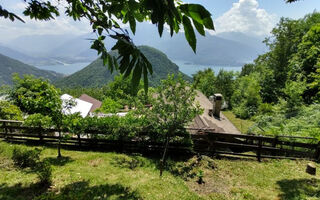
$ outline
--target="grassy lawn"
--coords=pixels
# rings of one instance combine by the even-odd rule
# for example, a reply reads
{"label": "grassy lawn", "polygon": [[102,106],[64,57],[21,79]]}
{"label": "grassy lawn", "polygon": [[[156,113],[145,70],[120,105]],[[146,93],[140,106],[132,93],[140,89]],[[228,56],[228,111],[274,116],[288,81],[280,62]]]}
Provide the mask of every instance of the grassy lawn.
{"label": "grassy lawn", "polygon": [[222,113],[230,120],[239,131],[243,133],[247,133],[249,128],[254,124],[254,122],[249,120],[244,120],[236,117],[232,112],[233,111],[223,111]]}
{"label": "grassy lawn", "polygon": [[[0,199],[48,199],[151,199],[210,199],[214,200],[231,199],[239,200],[256,199],[320,199],[320,185],[319,176],[312,176],[305,173],[305,168],[308,161],[268,160],[259,163],[255,160],[237,159],[211,159],[206,157],[210,164],[204,165],[190,164],[196,167],[195,172],[202,170],[205,183],[200,185],[196,182],[198,177],[175,176],[173,171],[165,171],[163,177],[159,177],[158,163],[157,159],[146,158],[138,155],[128,155],[117,153],[109,153],[62,150],[63,159],[56,159],[56,149],[45,147],[40,157],[50,162],[53,168],[53,184],[49,187],[44,187],[38,183],[37,175],[28,169],[21,170],[15,167],[10,159],[14,145],[0,142]],[[185,163],[197,160],[193,158],[186,162],[169,160],[170,167],[185,166],[179,169],[186,170]],[[136,158],[137,163],[126,162]]]}

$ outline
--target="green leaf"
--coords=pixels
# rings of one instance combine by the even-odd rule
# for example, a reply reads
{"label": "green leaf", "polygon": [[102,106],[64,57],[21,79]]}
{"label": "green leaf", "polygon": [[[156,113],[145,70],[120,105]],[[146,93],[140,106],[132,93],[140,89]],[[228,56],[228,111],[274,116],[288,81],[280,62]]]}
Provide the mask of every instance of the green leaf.
{"label": "green leaf", "polygon": [[202,5],[196,4],[184,4],[180,6],[180,8],[183,12],[194,20],[203,25],[208,29],[213,30],[214,30],[214,27],[210,12],[203,7]]}
{"label": "green leaf", "polygon": [[205,32],[204,27],[203,25],[194,20],[193,19],[193,23],[197,30],[201,35],[205,36]]}
{"label": "green leaf", "polygon": [[140,61],[138,61],[133,72],[132,81],[132,83],[134,90],[138,87],[142,73],[142,67]]}
{"label": "green leaf", "polygon": [[129,21],[130,27],[132,31],[133,34],[135,34],[136,30],[136,22],[134,17],[133,16],[129,16]]}
{"label": "green leaf", "polygon": [[195,53],[196,51],[196,38],[190,19],[186,16],[184,15],[182,20],[185,33],[185,35],[186,39],[193,50]]}

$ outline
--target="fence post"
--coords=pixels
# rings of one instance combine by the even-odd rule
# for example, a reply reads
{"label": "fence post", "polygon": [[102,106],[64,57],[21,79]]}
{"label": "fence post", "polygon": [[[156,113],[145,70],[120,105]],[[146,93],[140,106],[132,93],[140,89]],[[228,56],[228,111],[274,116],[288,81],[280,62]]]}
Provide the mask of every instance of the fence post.
{"label": "fence post", "polygon": [[314,157],[315,161],[319,163],[320,161],[320,142],[318,142],[318,144],[316,148],[316,150],[314,154]]}
{"label": "fence post", "polygon": [[5,139],[7,139],[8,135],[8,130],[6,124],[7,123],[3,121],[3,126],[5,130]]}
{"label": "fence post", "polygon": [[262,142],[261,138],[259,136],[258,141],[257,157],[258,161],[261,162],[261,156]]}
{"label": "fence post", "polygon": [[78,142],[80,147],[82,146],[81,141],[81,137],[79,133],[77,134],[78,138]]}
{"label": "fence post", "polygon": [[41,130],[40,126],[37,130],[38,130],[38,132],[40,143],[43,143],[43,139],[41,131]]}

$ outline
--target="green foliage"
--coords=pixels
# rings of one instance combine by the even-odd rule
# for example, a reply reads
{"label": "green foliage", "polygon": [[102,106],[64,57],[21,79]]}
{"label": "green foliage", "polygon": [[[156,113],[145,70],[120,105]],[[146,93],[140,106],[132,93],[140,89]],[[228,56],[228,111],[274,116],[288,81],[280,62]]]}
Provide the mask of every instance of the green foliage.
{"label": "green foliage", "polygon": [[41,79],[37,79],[32,76],[26,75],[21,79],[17,74],[13,76],[14,80],[14,87],[11,93],[10,92],[10,97],[17,106],[24,112],[31,114],[38,113],[49,116],[53,117],[57,115],[57,113],[61,113],[61,102],[59,94],[61,92],[52,85],[47,81]]}
{"label": "green foliage", "polygon": [[231,95],[233,94],[234,90],[234,79],[235,75],[233,71],[228,71],[220,70],[217,76],[215,76],[213,71],[209,68],[210,69],[206,69],[203,71],[199,71],[194,75],[193,76],[194,82],[194,86],[202,92],[208,97],[214,94],[215,93],[220,93],[223,95],[224,99],[228,103],[230,103]]}
{"label": "green foliage", "polygon": [[53,124],[51,117],[42,115],[43,114],[37,113],[36,114],[32,114],[27,117],[24,122],[24,124],[25,126],[41,128],[51,128]]}
{"label": "green foliage", "polygon": [[285,111],[287,105],[285,101],[273,107],[273,111],[267,115],[259,115],[255,117],[255,125],[251,128],[250,132],[262,134],[281,135],[291,135],[298,136],[315,137],[320,139],[320,130],[319,126],[320,122],[320,105],[316,104],[307,106],[303,105],[297,110],[293,114]]}
{"label": "green foliage", "polygon": [[22,112],[19,108],[19,107],[16,106],[7,101],[1,101],[0,99],[0,119],[13,120],[21,120],[23,119]]}
{"label": "green foliage", "polygon": [[71,133],[76,134],[80,134],[84,133],[84,131],[87,127],[87,123],[86,119],[81,117],[79,113],[73,113],[75,114],[64,115],[62,121],[62,129],[64,129]]}
{"label": "green foliage", "polygon": [[233,71],[230,71],[220,70],[216,78],[215,84],[216,90],[217,93],[221,93],[223,96],[225,101],[230,104],[231,109],[232,108],[231,97],[235,89],[235,82],[234,84],[235,75]]}
{"label": "green foliage", "polygon": [[40,160],[40,156],[41,150],[36,148],[36,149],[31,150],[27,150],[22,148],[18,148],[16,146],[13,150],[12,159],[15,165],[20,168],[32,167],[36,166],[37,162]]}
{"label": "green foliage", "polygon": [[[117,102],[123,106],[132,104],[132,100],[136,95],[138,91],[139,90],[134,89],[133,85],[131,83],[131,76],[127,78],[126,79],[123,75],[119,75],[114,77],[114,80],[104,87],[104,93],[108,102],[104,102],[107,103],[111,103],[111,99],[112,100],[114,101],[113,105],[119,107],[119,105],[114,105],[118,103]],[[141,81],[139,87],[136,89],[140,89],[144,86],[143,85]]]}
{"label": "green foliage", "polygon": [[193,80],[195,87],[208,97],[213,95],[215,93],[216,89],[215,85],[216,79],[214,72],[211,68],[209,68],[202,71],[198,71],[197,73],[193,75]]}
{"label": "green foliage", "polygon": [[195,96],[196,94],[193,86],[191,86],[184,81],[180,75],[176,78],[172,75],[168,75],[167,79],[162,81],[162,84],[157,88],[156,93],[157,97],[153,100],[152,104],[152,108],[146,115],[150,120],[151,126],[158,130],[158,134],[169,134],[171,137],[174,136],[176,131],[183,128],[190,122],[194,119],[196,115],[201,114],[202,111],[200,107],[199,103],[195,102]]}
{"label": "green foliage", "polygon": [[[169,26],[171,36],[179,31],[183,25],[186,39],[195,53],[196,51],[196,37],[194,31],[194,26],[201,35],[205,35],[204,28],[214,30],[213,22],[210,14],[203,6],[196,4],[185,4],[180,1],[173,0],[161,1],[144,0],[140,1],[100,1],[88,0],[80,1],[77,0],[73,1],[65,1],[65,14],[75,20],[85,19],[91,22],[93,32],[97,33],[97,39],[92,42],[91,48],[96,50],[101,57],[104,65],[108,64],[108,67],[111,72],[115,69],[120,69],[121,73],[127,76],[133,73],[132,83],[134,87],[138,87],[141,77],[143,77],[146,92],[148,88],[148,74],[152,74],[153,70],[151,64],[141,51],[134,44],[129,36],[128,32],[120,27],[118,23],[120,21],[124,24],[128,24],[134,34],[136,27],[136,21],[140,22],[149,20],[158,27],[159,34],[161,37],[165,25]],[[49,1],[45,2],[37,0],[26,0],[27,6],[24,11],[23,14],[33,19],[40,20],[50,20],[60,15],[59,7],[54,5]],[[116,44],[111,48],[118,52],[120,61],[118,66],[117,58],[108,53],[104,43],[106,35],[116,40]],[[0,17],[8,17],[12,20],[21,18],[0,7]]]}
{"label": "green foliage", "polygon": [[103,100],[101,108],[100,108],[95,112],[111,113],[116,113],[122,108],[124,107],[121,104],[114,100],[108,97]]}
{"label": "green foliage", "polygon": [[253,64],[245,64],[242,68],[241,73],[240,71],[240,76],[244,76],[249,75],[255,71],[255,65]]}
{"label": "green foliage", "polygon": [[47,161],[43,161],[41,162],[37,162],[37,164],[35,166],[35,170],[40,180],[40,183],[46,185],[51,185],[52,181],[52,168],[49,162]]}
{"label": "green foliage", "polygon": [[[303,36],[302,41],[298,46],[298,50],[296,54],[295,53],[290,61],[291,72],[291,78],[294,80],[298,80],[302,75],[308,84],[312,84],[315,80],[313,74],[317,72],[317,69],[319,69],[320,63],[320,23],[311,27],[309,31]],[[309,103],[312,102],[313,98],[320,91],[315,87],[311,87],[309,88],[305,88],[304,95],[305,100]]]}
{"label": "green foliage", "polygon": [[286,85],[284,89],[284,92],[286,96],[285,100],[286,100],[287,113],[288,112],[294,112],[294,111],[299,109],[303,104],[303,96],[302,96],[307,87],[306,82],[304,81],[287,81]]}
{"label": "green foliage", "polygon": [[236,88],[232,96],[231,101],[234,113],[237,115],[235,116],[245,119],[249,118],[253,116],[257,113],[259,106],[261,103],[261,98],[259,93],[260,91],[260,87],[256,74],[252,74],[248,76],[244,76],[237,79],[235,88]]}

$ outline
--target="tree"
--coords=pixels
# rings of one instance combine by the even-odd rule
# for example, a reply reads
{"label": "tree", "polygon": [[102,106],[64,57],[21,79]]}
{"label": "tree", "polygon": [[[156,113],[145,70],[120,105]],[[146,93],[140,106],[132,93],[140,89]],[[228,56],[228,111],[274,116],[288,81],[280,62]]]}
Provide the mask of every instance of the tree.
{"label": "tree", "polygon": [[39,114],[45,115],[52,116],[56,113],[61,111],[60,91],[57,89],[47,81],[42,79],[38,79],[33,76],[25,75],[24,78],[20,78],[18,74],[15,74],[13,77],[14,85],[12,90],[9,95],[10,99],[24,112],[28,114],[41,113]]}
{"label": "tree", "polygon": [[[196,51],[196,38],[194,28],[202,35],[205,36],[205,29],[214,30],[213,22],[210,13],[202,6],[198,4],[191,4],[183,3],[179,0],[138,0],[121,0],[117,1],[111,0],[102,0],[98,1],[92,0],[58,0],[56,4],[65,3],[65,14],[75,20],[79,20],[86,19],[90,21],[93,31],[97,33],[98,38],[92,41],[91,48],[96,50],[103,60],[104,64],[108,64],[108,68],[112,71],[116,68],[127,77],[133,72],[132,85],[138,86],[141,76],[143,75],[145,89],[147,92],[148,86],[148,73],[152,74],[152,67],[148,60],[134,44],[130,38],[128,32],[120,27],[119,21],[125,24],[129,24],[131,30],[135,35],[136,25],[137,22],[150,21],[158,27],[159,34],[161,37],[166,24],[169,28],[171,36],[183,27],[186,39],[195,53]],[[49,0],[45,1],[37,0],[23,0],[28,4],[23,13],[24,15],[36,20],[51,20],[60,15],[60,11],[57,5],[53,5]],[[118,58],[114,57],[107,52],[104,42],[107,35],[117,41],[111,50],[117,50],[119,54]],[[8,18],[13,21],[18,20],[24,22],[23,19],[5,9],[0,4],[0,17]],[[117,60],[120,61],[118,66]]]}
{"label": "tree", "polygon": [[231,97],[234,91],[235,86],[234,85],[235,75],[233,71],[230,71],[220,70],[216,78],[215,85],[216,91],[217,93],[221,93],[223,95],[224,99],[229,105],[231,108],[232,106],[232,104],[230,104],[231,100]]}
{"label": "tree", "polygon": [[162,171],[166,156],[169,143],[172,138],[179,132],[184,129],[186,125],[194,119],[196,115],[201,114],[202,111],[199,104],[195,102],[195,97],[196,93],[193,87],[189,85],[183,80],[181,74],[176,78],[172,75],[168,75],[167,79],[162,81],[161,85],[157,88],[156,93],[156,98],[152,102],[152,109],[144,111],[145,116],[149,119],[151,126],[160,134],[159,137],[164,137],[165,145],[163,155],[160,164],[161,164],[160,175],[162,175]]}
{"label": "tree", "polygon": [[10,99],[24,112],[28,114],[35,114],[37,113],[51,117],[52,120],[55,126],[59,131],[58,157],[61,157],[60,148],[60,144],[62,121],[63,117],[62,108],[62,101],[60,98],[60,90],[57,89],[47,81],[42,79],[37,79],[30,75],[24,75],[24,78],[20,78],[18,74],[14,74],[13,79],[14,85],[12,90],[9,95]]}
{"label": "tree", "polygon": [[216,90],[215,85],[216,78],[214,74],[214,71],[210,68],[209,68],[202,71],[198,71],[197,73],[193,75],[194,85],[199,90],[208,97],[213,95],[214,94]]}
{"label": "tree", "polygon": [[314,75],[320,67],[320,23],[311,27],[309,31],[303,36],[302,41],[298,46],[298,50],[296,54],[294,54],[292,60],[291,58],[290,63],[291,70],[290,72],[293,80],[297,80],[302,76],[311,87],[305,88],[304,95],[306,102],[311,103],[313,99],[319,91],[317,87],[313,87],[315,81],[317,76]]}
{"label": "tree", "polygon": [[249,118],[256,114],[258,110],[258,108],[261,103],[260,90],[260,86],[258,80],[258,75],[256,74],[251,74],[251,75],[238,78],[236,82],[236,88],[232,96],[231,101],[234,113],[235,113],[237,117],[239,117],[243,119]]}

